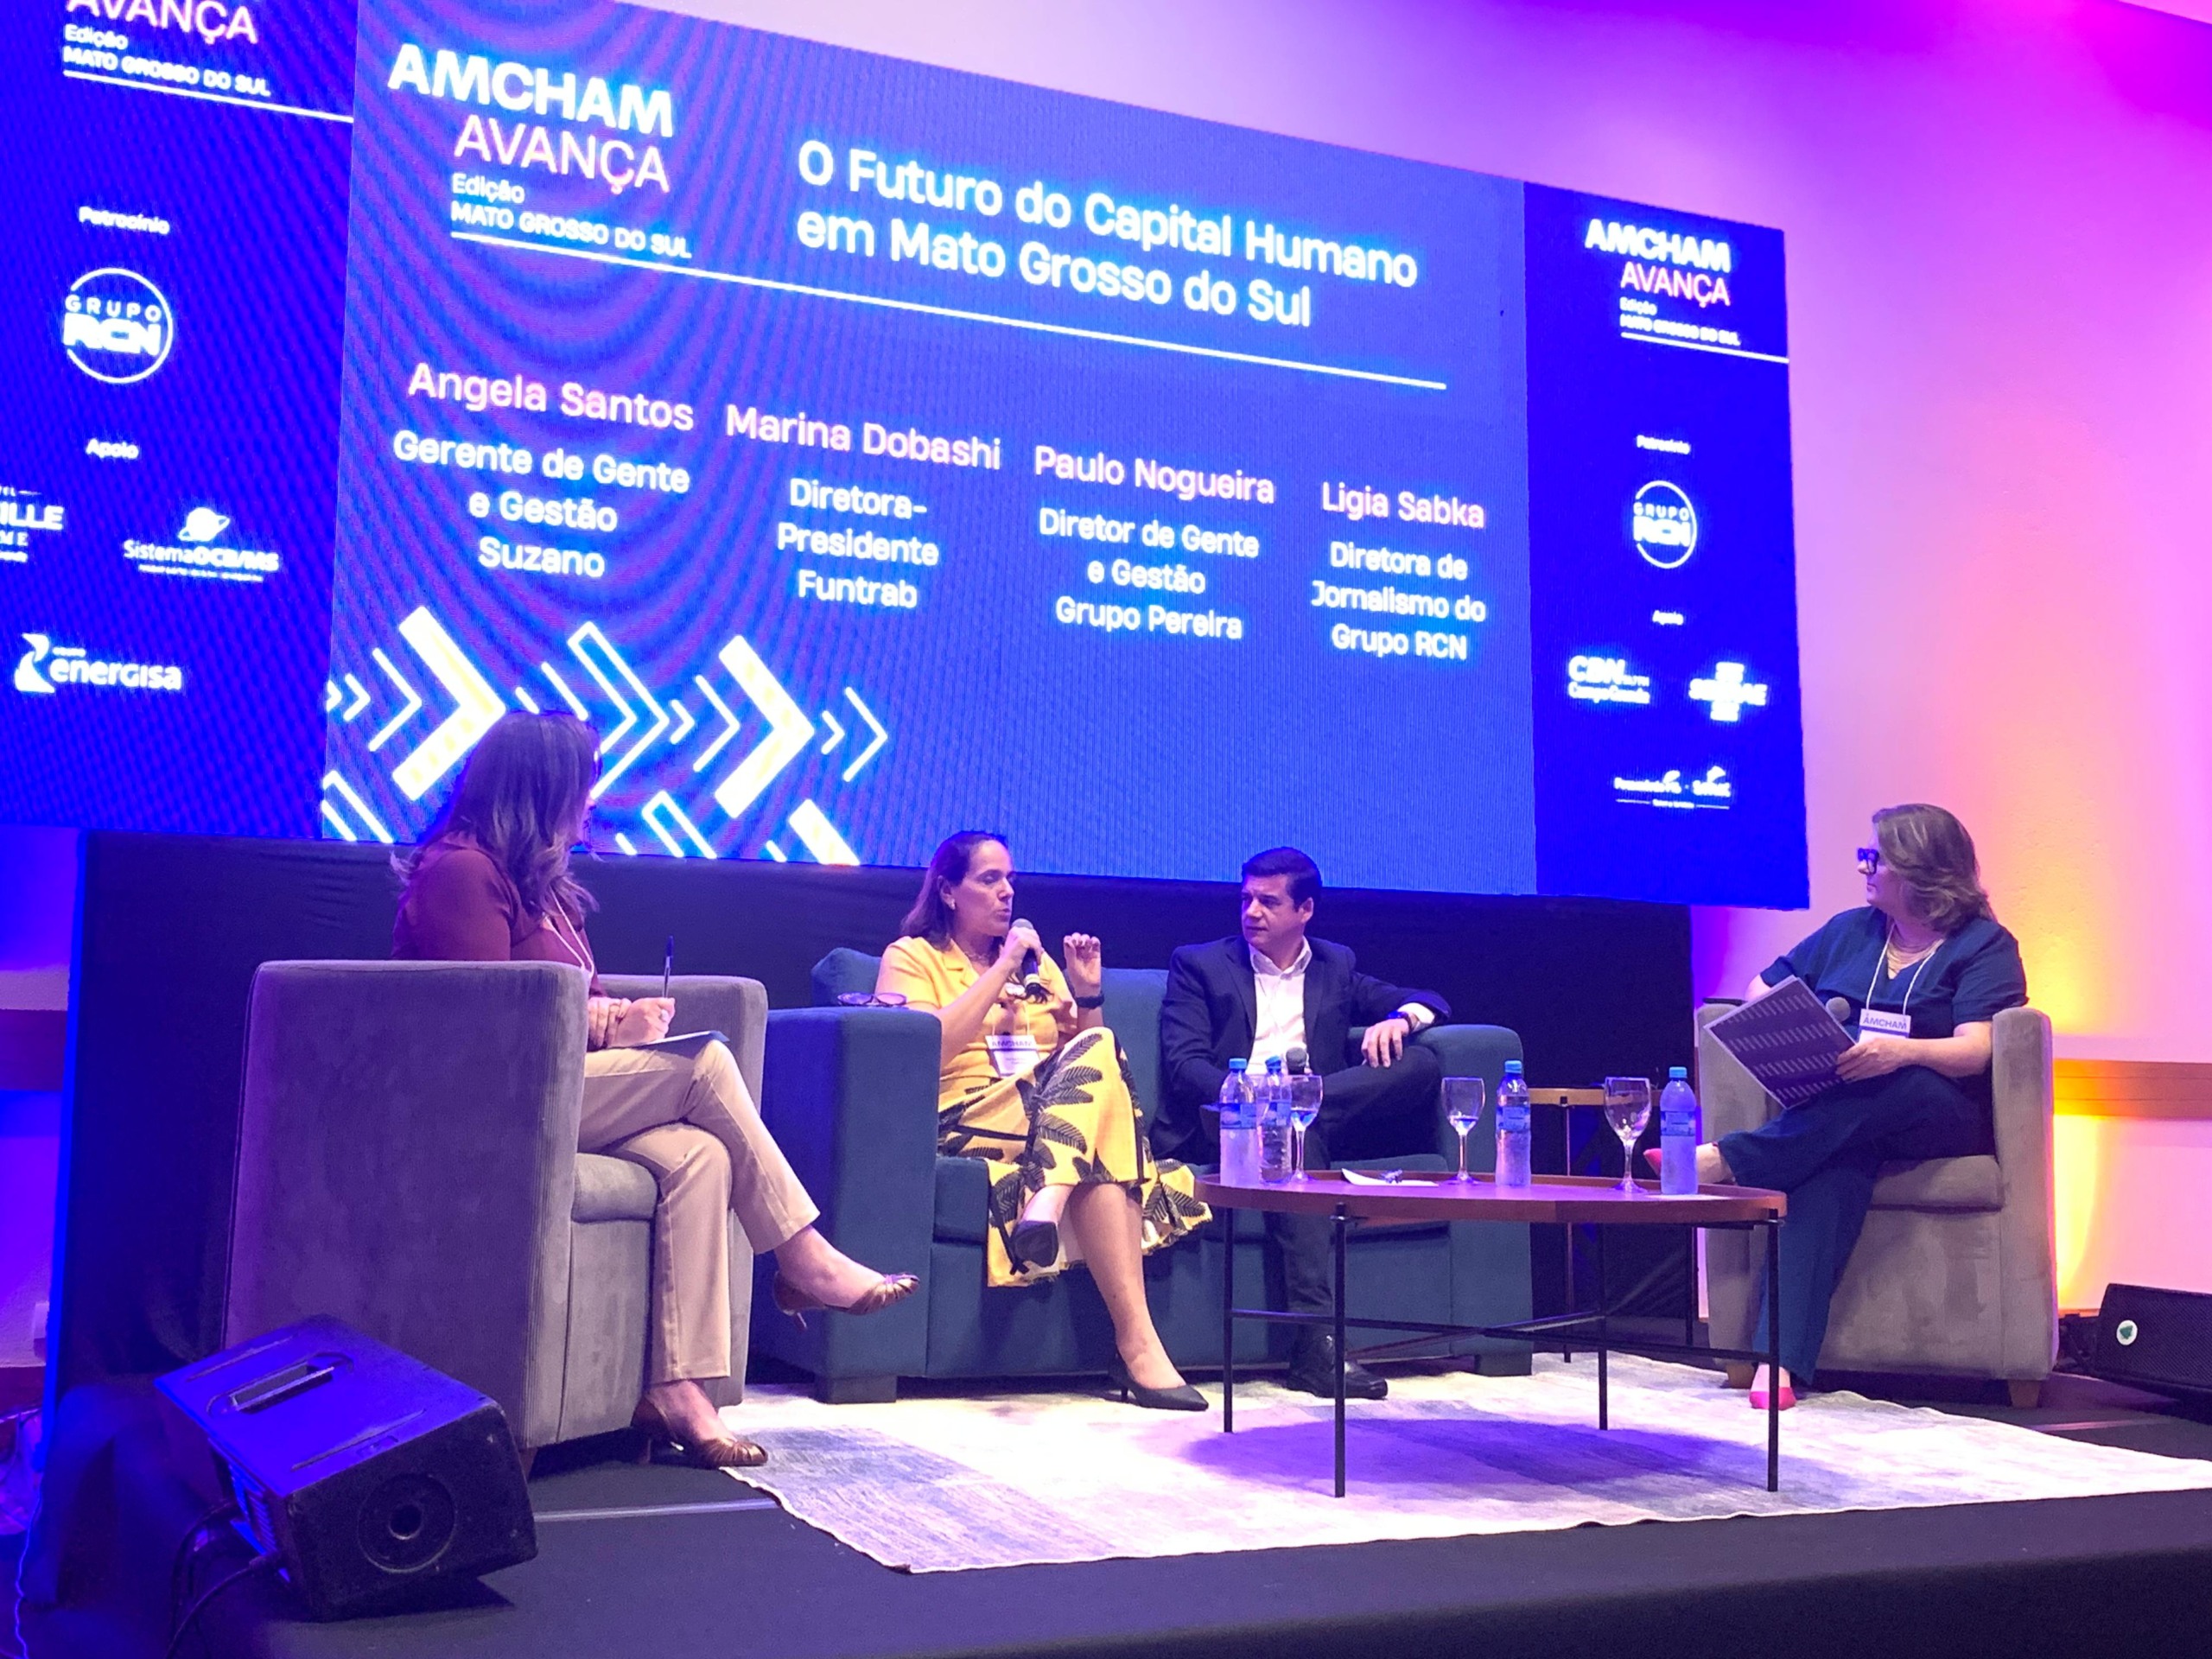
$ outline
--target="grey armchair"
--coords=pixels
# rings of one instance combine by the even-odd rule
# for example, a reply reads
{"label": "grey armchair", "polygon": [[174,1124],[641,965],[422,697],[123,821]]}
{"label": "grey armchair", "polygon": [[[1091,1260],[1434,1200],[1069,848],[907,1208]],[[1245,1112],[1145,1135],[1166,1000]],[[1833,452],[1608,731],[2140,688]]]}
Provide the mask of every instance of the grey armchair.
{"label": "grey armchair", "polygon": [[[643,1167],[617,1157],[579,1154],[587,979],[560,964],[321,962],[266,963],[252,983],[226,1298],[226,1344],[318,1313],[330,1314],[495,1398],[524,1449],[626,1427],[644,1384],[655,1180]],[[724,1031],[749,1088],[759,1091],[766,1027],[766,992],[752,980],[686,976],[675,980],[676,1029]],[[741,1397],[753,1273],[742,1230],[730,1226],[733,1377],[708,1389],[721,1405]],[[613,995],[658,994],[660,981],[605,976]]]}
{"label": "grey armchair", "polygon": [[[1887,1166],[1878,1179],[1863,1233],[1836,1289],[1821,1363],[1823,1370],[1943,1375],[2005,1381],[2016,1403],[2034,1404],[2055,1358],[2057,1328],[2052,1190],[2053,1068],[2050,1020],[2037,1009],[2021,1007],[1998,1014],[1992,1030],[1995,1154]],[[1707,1138],[1756,1127],[1775,1115],[1777,1103],[1707,1029],[1734,1003],[1709,1003],[1698,1013],[1700,1096]],[[1751,1347],[1760,1288],[1748,1234],[1714,1232],[1707,1236],[1707,1277],[1713,1340],[1718,1346]]]}

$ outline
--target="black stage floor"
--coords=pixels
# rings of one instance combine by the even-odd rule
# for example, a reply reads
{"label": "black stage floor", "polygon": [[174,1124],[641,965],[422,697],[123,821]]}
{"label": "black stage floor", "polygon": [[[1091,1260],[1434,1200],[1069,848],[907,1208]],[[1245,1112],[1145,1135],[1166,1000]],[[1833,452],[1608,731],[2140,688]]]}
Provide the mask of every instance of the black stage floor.
{"label": "black stage floor", "polygon": [[[326,1626],[289,1619],[275,1591],[248,1580],[210,1610],[205,1646],[188,1639],[181,1653],[311,1659],[433,1655],[464,1659],[562,1659],[633,1655],[860,1659],[874,1656],[1206,1656],[1206,1659],[1461,1654],[1660,1656],[1771,1651],[1810,1656],[2212,1654],[2212,1495],[2189,1493],[1842,1515],[1580,1529],[1565,1532],[915,1576],[885,1570],[720,1474],[590,1460],[588,1446],[532,1481],[541,1554],[444,1610]],[[2212,1415],[2087,1379],[2056,1378],[2037,1411],[1882,1389],[1885,1394],[2162,1455],[2212,1459]],[[143,1630],[115,1613],[89,1610],[27,1618],[31,1659],[109,1659],[149,1650]]]}

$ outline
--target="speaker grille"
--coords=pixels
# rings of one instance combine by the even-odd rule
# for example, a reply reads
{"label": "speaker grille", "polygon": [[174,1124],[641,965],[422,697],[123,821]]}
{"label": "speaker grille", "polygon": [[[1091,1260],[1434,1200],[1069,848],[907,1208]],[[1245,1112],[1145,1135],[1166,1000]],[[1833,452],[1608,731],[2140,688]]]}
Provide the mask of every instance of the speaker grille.
{"label": "speaker grille", "polygon": [[444,1484],[425,1474],[396,1476],[376,1489],[360,1507],[357,1535],[363,1552],[381,1568],[394,1574],[418,1572],[434,1564],[450,1545],[455,1533],[456,1507],[452,1493]]}

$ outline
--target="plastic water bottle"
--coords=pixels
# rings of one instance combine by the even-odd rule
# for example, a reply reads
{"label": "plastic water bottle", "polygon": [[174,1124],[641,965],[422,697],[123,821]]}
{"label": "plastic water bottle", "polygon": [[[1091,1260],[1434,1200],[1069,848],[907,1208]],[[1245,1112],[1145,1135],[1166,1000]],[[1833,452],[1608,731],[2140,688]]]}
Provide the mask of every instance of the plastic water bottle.
{"label": "plastic water bottle", "polygon": [[1255,1093],[1243,1058],[1231,1060],[1218,1098],[1222,1180],[1231,1185],[1257,1185],[1259,1180],[1259,1133],[1254,1110]]}
{"label": "plastic water bottle", "polygon": [[1493,1184],[1499,1188],[1527,1188],[1533,1185],[1531,1151],[1531,1109],[1521,1061],[1508,1061],[1497,1095],[1497,1147]]}
{"label": "plastic water bottle", "polygon": [[1696,1149],[1701,1139],[1701,1112],[1684,1066],[1671,1067],[1659,1103],[1661,1123],[1661,1190],[1663,1194],[1676,1195],[1694,1194],[1697,1192]]}
{"label": "plastic water bottle", "polygon": [[1255,1094],[1259,1135],[1259,1173],[1263,1182],[1275,1183],[1289,1179],[1293,1174],[1289,1087],[1283,1057],[1268,1058],[1265,1075]]}

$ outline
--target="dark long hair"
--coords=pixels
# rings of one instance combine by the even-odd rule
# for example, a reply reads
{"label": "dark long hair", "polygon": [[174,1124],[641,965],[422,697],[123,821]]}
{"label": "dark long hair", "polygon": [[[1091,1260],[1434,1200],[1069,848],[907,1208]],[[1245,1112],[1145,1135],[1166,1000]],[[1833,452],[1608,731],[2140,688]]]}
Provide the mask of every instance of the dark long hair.
{"label": "dark long hair", "polygon": [[1973,919],[1994,918],[1991,903],[1980,883],[1977,855],[1970,836],[1959,820],[1945,809],[1928,804],[1908,804],[1878,810],[1872,819],[1882,861],[1896,872],[1906,887],[1915,910],[1929,925],[1947,936]]}
{"label": "dark long hair", "polygon": [[567,714],[509,712],[494,722],[467,758],[451,795],[416,848],[394,860],[402,878],[410,878],[425,853],[440,841],[458,838],[471,840],[508,874],[528,912],[541,917],[556,908],[571,921],[580,921],[593,900],[569,871],[571,839],[578,833],[600,769],[596,736],[582,721]]}
{"label": "dark long hair", "polygon": [[918,899],[900,923],[899,937],[919,937],[942,950],[950,939],[950,916],[940,893],[942,886],[957,886],[969,873],[976,849],[987,843],[1006,845],[1005,837],[994,832],[965,830],[949,837],[938,847],[925,871]]}

